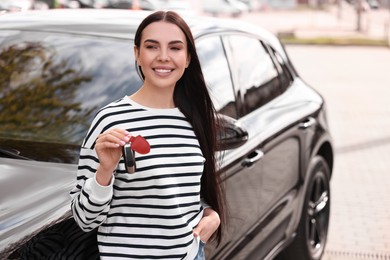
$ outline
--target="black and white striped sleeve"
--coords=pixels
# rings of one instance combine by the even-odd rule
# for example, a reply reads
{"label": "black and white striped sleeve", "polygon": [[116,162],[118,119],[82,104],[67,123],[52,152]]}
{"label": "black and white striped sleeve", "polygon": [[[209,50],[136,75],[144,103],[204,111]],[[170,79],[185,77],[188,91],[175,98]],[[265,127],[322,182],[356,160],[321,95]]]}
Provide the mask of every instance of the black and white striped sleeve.
{"label": "black and white striped sleeve", "polygon": [[96,170],[99,163],[95,150],[87,148],[81,148],[77,178],[77,184],[71,192],[72,202],[71,206],[73,215],[76,221],[83,231],[90,231],[92,230],[104,222],[110,207],[110,203],[113,193],[113,187],[114,175],[112,178],[111,183],[107,186],[102,186],[96,182]]}

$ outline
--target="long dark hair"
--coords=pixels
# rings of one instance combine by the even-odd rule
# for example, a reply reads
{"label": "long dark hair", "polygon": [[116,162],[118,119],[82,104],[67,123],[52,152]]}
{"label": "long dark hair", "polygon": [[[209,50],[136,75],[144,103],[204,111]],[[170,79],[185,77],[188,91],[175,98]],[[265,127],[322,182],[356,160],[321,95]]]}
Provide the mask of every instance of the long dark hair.
{"label": "long dark hair", "polygon": [[[157,11],[146,17],[139,26],[136,32],[134,42],[136,46],[139,50],[142,33],[145,27],[154,22],[164,21],[178,26],[184,34],[186,38],[188,51],[191,59],[188,67],[181,78],[176,84],[174,92],[174,100],[175,104],[182,112],[190,122],[199,141],[202,152],[205,159],[204,171],[201,180],[201,195],[204,201],[209,205],[219,214],[221,223],[215,236],[219,244],[222,234],[222,228],[225,220],[223,191],[220,176],[216,168],[216,160],[215,155],[217,144],[216,138],[217,124],[216,112],[208,92],[195,47],[195,42],[190,29],[186,22],[176,13],[171,11]],[[143,76],[141,68],[137,68],[141,71],[141,76]]]}

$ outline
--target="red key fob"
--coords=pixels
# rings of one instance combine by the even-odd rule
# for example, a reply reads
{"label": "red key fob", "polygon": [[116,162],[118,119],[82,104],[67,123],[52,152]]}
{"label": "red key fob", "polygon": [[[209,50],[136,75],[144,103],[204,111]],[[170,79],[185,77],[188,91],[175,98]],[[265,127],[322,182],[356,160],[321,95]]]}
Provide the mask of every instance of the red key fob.
{"label": "red key fob", "polygon": [[150,145],[147,140],[143,137],[139,135],[135,137],[133,136],[130,137],[130,141],[132,149],[138,153],[142,154],[146,154],[150,152]]}
{"label": "red key fob", "polygon": [[144,137],[140,136],[135,136],[137,137],[132,136],[130,139],[129,143],[125,144],[123,147],[123,155],[126,168],[127,172],[130,173],[134,173],[136,169],[135,158],[135,152],[142,154],[146,154],[150,152],[150,145]]}

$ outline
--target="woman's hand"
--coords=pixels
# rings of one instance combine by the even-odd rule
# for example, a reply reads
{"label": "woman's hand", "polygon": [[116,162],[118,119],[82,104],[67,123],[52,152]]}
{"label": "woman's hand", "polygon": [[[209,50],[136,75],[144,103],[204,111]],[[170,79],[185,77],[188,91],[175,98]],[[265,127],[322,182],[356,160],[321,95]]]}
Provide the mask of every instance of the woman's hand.
{"label": "woman's hand", "polygon": [[96,140],[95,149],[100,162],[100,164],[97,170],[96,177],[99,184],[104,185],[109,185],[112,175],[118,164],[121,158],[122,154],[122,147],[130,140],[131,134],[124,129],[114,128],[106,131],[98,136]]}
{"label": "woman's hand", "polygon": [[220,224],[220,220],[219,216],[217,212],[210,208],[206,208],[204,211],[202,219],[200,221],[197,226],[193,231],[194,236],[196,237],[200,236],[200,238],[203,242],[207,243],[210,238],[218,228]]}

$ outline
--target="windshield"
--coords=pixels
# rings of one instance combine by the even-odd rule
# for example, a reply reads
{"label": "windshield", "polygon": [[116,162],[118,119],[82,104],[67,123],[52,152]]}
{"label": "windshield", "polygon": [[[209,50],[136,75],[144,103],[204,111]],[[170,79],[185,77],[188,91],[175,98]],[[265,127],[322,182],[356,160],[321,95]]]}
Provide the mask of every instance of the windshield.
{"label": "windshield", "polygon": [[98,109],[112,101],[135,92],[143,84],[134,69],[133,42],[128,40],[122,40],[99,37],[84,37],[80,36],[37,32],[5,31],[0,31],[0,138],[28,140],[50,143],[80,144],[86,133],[92,120]]}

